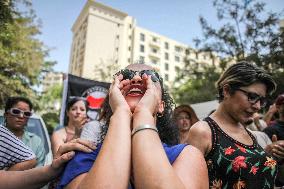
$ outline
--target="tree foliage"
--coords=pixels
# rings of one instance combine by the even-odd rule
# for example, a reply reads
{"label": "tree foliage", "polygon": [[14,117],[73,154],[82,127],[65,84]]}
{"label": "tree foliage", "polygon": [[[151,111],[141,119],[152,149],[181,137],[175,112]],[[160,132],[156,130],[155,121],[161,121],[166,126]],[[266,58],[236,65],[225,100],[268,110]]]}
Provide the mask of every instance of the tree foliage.
{"label": "tree foliage", "polygon": [[219,78],[220,74],[214,66],[205,64],[200,64],[196,62],[194,63],[189,64],[191,65],[187,65],[187,69],[184,70],[179,72],[178,80],[182,81],[181,80],[181,77],[185,79],[183,83],[183,84],[176,86],[174,90],[174,98],[177,104],[190,104],[202,102],[216,99],[216,96],[217,92],[215,88],[214,84],[217,80]]}
{"label": "tree foliage", "polygon": [[[44,58],[48,55],[48,51],[44,46],[42,42],[36,38],[39,33],[40,35],[39,25],[35,21],[36,17],[29,2],[30,1],[22,1],[9,0],[0,2],[0,15],[1,19],[0,24],[1,25],[0,30],[0,104],[3,105],[7,97],[17,95],[26,96],[33,100],[36,97],[35,92],[32,87],[39,83],[38,78],[42,70],[44,63]],[[19,11],[16,6],[16,3],[19,3],[26,8],[25,11]]]}
{"label": "tree foliage", "polygon": [[185,69],[181,71],[183,76],[184,85],[176,89],[174,95],[178,103],[193,103],[211,100],[216,93],[214,85],[220,75],[220,71],[224,70],[229,64],[243,60],[256,63],[256,64],[272,74],[278,85],[277,94],[284,91],[283,83],[284,77],[283,73],[284,67],[284,30],[280,28],[279,21],[281,17],[282,13],[275,13],[266,11],[265,7],[265,3],[255,0],[246,0],[242,1],[236,0],[214,0],[213,5],[217,12],[217,17],[220,24],[220,28],[214,28],[204,17],[200,16],[200,22],[204,37],[194,40],[197,48],[201,52],[216,52],[220,58],[220,62],[217,68],[204,69],[201,73],[198,66],[198,62],[192,63],[192,61],[185,60]]}
{"label": "tree foliage", "polygon": [[216,8],[218,21],[223,25],[219,28],[213,28],[204,17],[200,16],[200,21],[204,37],[203,39],[195,39],[197,47],[201,46],[201,50],[218,52],[221,57],[228,62],[246,60],[251,61],[271,73],[280,68],[284,69],[284,56],[283,51],[284,47],[283,38],[283,30],[280,30],[279,21],[282,13],[275,13],[266,11],[265,7],[265,3],[255,0],[247,0],[243,1],[235,0],[214,0],[212,5]]}
{"label": "tree foliage", "polygon": [[63,86],[64,85],[58,84],[53,86],[52,86],[44,93],[40,96],[39,101],[39,107],[41,111],[42,117],[46,124],[48,130],[50,134],[51,134],[55,126],[56,126],[59,124],[60,110],[62,100]]}

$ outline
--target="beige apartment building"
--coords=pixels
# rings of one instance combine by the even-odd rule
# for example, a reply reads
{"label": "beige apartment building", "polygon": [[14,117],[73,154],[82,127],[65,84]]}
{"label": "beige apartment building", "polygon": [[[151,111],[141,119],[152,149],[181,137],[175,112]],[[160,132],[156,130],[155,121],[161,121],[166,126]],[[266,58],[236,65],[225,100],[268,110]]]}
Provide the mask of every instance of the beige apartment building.
{"label": "beige apartment building", "polygon": [[63,85],[63,80],[64,74],[61,72],[47,72],[44,76],[42,83],[42,92],[46,92],[49,88],[54,86],[57,85]]}
{"label": "beige apartment building", "polygon": [[184,68],[184,60],[186,59],[193,62],[197,62],[201,64],[218,64],[219,60],[216,56],[213,57],[207,53],[198,53],[186,44],[179,42],[149,30],[137,26],[136,20],[128,14],[97,2],[93,0],[88,0],[72,28],[73,36],[69,68],[69,73],[86,78],[110,82],[111,76],[119,69],[129,64],[142,61],[155,67],[160,73],[164,79],[166,84],[171,87],[177,75],[177,70]]}

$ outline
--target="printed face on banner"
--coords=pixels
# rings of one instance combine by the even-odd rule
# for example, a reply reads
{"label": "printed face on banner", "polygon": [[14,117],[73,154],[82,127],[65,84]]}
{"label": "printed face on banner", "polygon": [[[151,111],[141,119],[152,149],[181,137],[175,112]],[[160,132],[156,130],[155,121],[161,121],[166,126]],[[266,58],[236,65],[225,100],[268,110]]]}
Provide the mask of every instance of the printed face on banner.
{"label": "printed face on banner", "polygon": [[106,88],[99,86],[95,86],[90,88],[89,88],[83,92],[82,97],[85,97],[89,104],[89,109],[87,113],[87,116],[92,120],[97,120],[98,118],[99,112],[100,114],[100,109],[104,101],[108,91]]}

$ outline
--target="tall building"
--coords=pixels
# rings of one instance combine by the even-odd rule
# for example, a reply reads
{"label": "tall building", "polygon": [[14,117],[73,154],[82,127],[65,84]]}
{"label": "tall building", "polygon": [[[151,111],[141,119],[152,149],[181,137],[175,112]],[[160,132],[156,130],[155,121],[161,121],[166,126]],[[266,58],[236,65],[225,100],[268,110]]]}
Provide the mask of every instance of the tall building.
{"label": "tall building", "polygon": [[51,87],[55,86],[56,85],[63,85],[63,80],[64,74],[61,72],[47,72],[44,76],[42,83],[42,91],[45,92]]}
{"label": "tall building", "polygon": [[72,28],[73,38],[69,68],[69,73],[83,77],[103,81],[110,81],[108,76],[112,76],[119,68],[124,67],[132,63],[142,61],[155,67],[160,73],[169,87],[175,79],[177,74],[177,70],[182,69],[184,65],[185,58],[191,61],[208,64],[216,64],[220,60],[215,56],[210,55],[207,53],[199,53],[186,44],[174,40],[159,34],[137,26],[136,20],[128,14],[94,1],[95,0],[88,0],[79,16],[76,20]]}

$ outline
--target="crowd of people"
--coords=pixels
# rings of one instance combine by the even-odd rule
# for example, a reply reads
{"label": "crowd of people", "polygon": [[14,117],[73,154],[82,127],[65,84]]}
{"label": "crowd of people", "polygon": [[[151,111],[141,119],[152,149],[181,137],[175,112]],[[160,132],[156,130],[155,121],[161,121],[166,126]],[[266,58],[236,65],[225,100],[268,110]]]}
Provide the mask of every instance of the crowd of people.
{"label": "crowd of people", "polygon": [[[276,85],[272,77],[263,70],[253,64],[244,61],[232,65],[222,74],[216,84],[218,95],[219,107],[203,120],[199,120],[192,107],[188,104],[180,105],[176,107],[173,100],[164,87],[163,80],[153,68],[145,64],[132,64],[116,73],[109,89],[109,93],[103,104],[100,118],[87,127],[83,126],[89,121],[87,117],[88,104],[83,98],[73,98],[68,101],[66,112],[67,118],[63,128],[54,132],[51,139],[54,158],[51,165],[41,166],[41,149],[37,136],[25,131],[25,126],[32,113],[32,104],[28,99],[21,97],[12,97],[7,100],[4,113],[5,121],[1,128],[0,149],[0,188],[39,188],[50,182],[49,188],[65,189],[88,188],[182,188],[210,188],[214,189],[229,188],[235,189],[284,187],[284,94],[278,96],[274,103],[264,115],[259,113],[267,104],[267,98],[276,90]],[[100,132],[93,132],[99,128]]]}

